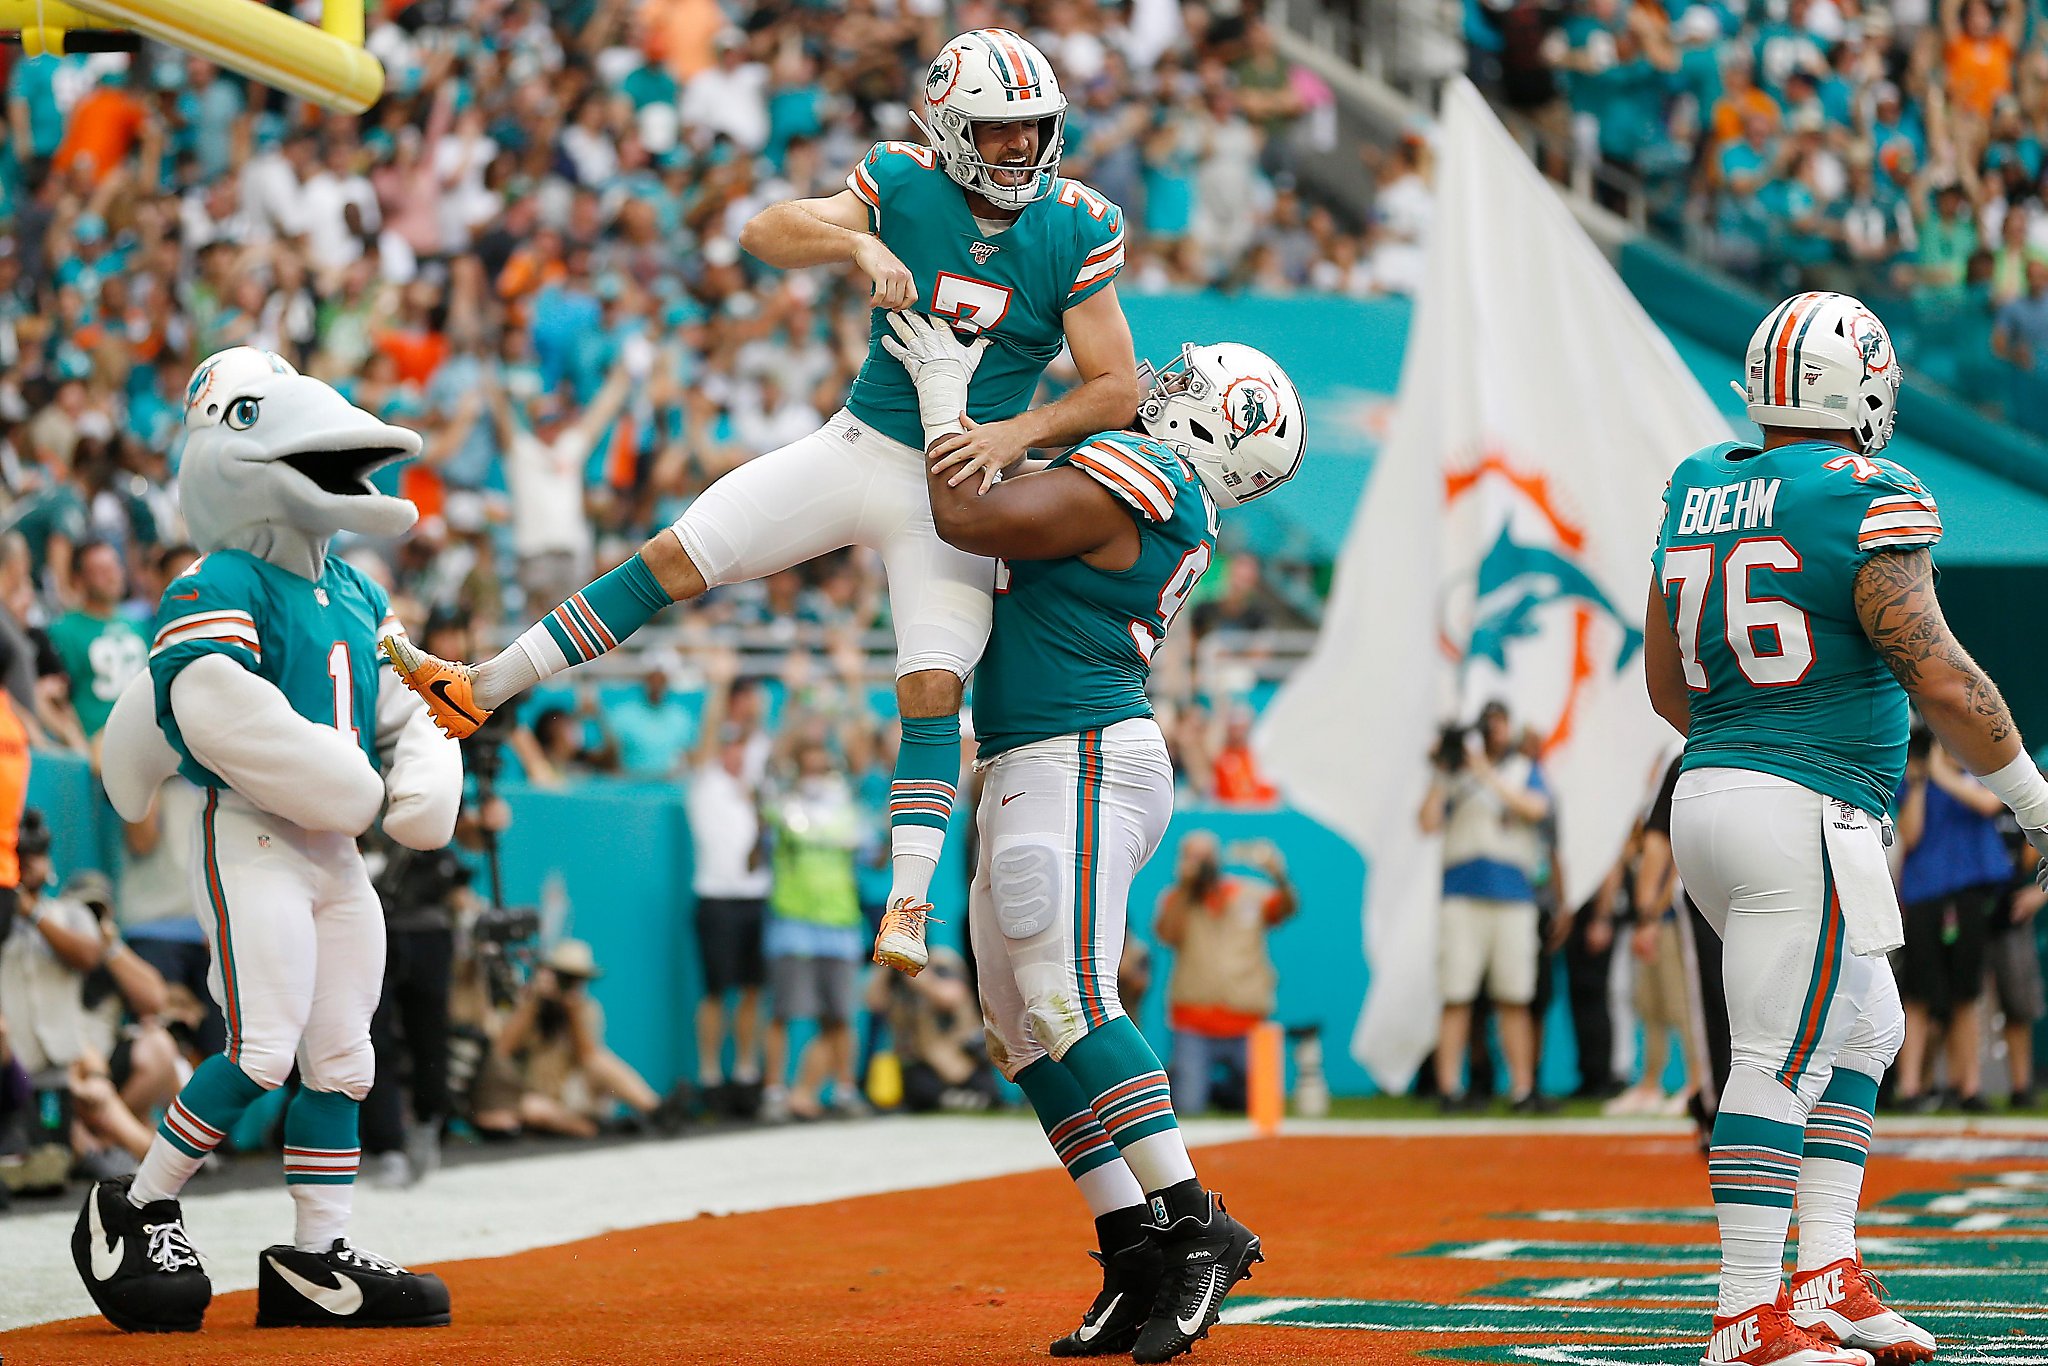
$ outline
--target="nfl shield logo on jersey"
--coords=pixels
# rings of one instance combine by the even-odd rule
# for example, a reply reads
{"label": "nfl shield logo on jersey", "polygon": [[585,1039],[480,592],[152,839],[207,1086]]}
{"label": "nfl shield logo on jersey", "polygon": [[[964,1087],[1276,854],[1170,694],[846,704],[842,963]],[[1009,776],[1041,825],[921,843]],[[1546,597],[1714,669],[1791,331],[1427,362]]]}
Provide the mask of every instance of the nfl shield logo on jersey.
{"label": "nfl shield logo on jersey", "polygon": [[977,265],[985,265],[990,257],[998,250],[997,245],[977,240],[970,248],[970,253]]}

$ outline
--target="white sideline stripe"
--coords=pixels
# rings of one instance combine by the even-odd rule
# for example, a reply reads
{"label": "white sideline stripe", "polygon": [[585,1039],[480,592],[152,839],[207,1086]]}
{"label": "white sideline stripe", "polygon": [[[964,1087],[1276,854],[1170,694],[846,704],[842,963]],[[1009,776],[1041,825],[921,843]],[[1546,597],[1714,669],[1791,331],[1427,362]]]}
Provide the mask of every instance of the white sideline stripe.
{"label": "white sideline stripe", "polygon": [[[1035,1120],[1018,1118],[886,1118],[866,1122],[754,1130],[713,1137],[627,1145],[444,1168],[418,1187],[396,1192],[357,1182],[351,1241],[410,1266],[512,1254],[622,1230],[681,1221],[709,1213],[736,1214],[958,1183],[1035,1170],[1057,1170],[1057,1162]],[[59,1211],[0,1218],[0,1268],[5,1268],[0,1331],[96,1313],[70,1260],[69,1241],[84,1195],[76,1189]],[[185,1224],[219,1293],[254,1288],[260,1250],[290,1235],[293,1206],[281,1180],[268,1188],[207,1195],[202,1177],[184,1202]],[[1191,1142],[1213,1145],[1251,1136],[1242,1121],[1196,1121],[1187,1126]],[[1085,1211],[1075,1206],[1076,1228],[1084,1228]]]}

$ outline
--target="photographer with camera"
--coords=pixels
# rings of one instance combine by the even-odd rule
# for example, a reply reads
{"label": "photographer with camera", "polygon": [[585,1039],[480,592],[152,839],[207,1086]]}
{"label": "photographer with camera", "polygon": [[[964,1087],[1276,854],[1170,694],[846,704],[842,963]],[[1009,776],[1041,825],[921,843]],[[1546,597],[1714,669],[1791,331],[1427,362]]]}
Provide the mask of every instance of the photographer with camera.
{"label": "photographer with camera", "polygon": [[1180,1113],[1198,1115],[1209,1107],[1215,1075],[1220,1066],[1227,1080],[1216,1091],[1220,1108],[1241,1112],[1245,1104],[1248,1042],[1252,1031],[1274,1013],[1278,977],[1268,949],[1268,934],[1296,914],[1299,903],[1278,848],[1264,839],[1230,850],[1232,864],[1249,871],[1225,871],[1224,851],[1213,832],[1197,830],[1182,838],[1174,883],[1159,898],[1154,926],[1159,941],[1176,951],[1167,986],[1173,1045],[1168,1071]]}
{"label": "photographer with camera", "polygon": [[1442,834],[1444,870],[1439,949],[1439,982],[1444,1003],[1436,1061],[1438,1091],[1447,1109],[1466,1104],[1461,1068],[1470,1040],[1473,1006],[1483,985],[1494,1007],[1508,1067],[1514,1110],[1535,1111],[1541,1103],[1535,1091],[1535,1037],[1532,1012],[1541,947],[1534,883],[1544,857],[1542,825],[1552,806],[1537,765],[1517,748],[1507,705],[1497,700],[1484,705],[1475,728],[1445,727],[1432,756],[1433,774],[1417,820],[1424,834]]}
{"label": "photographer with camera", "polygon": [[[509,1106],[519,1129],[582,1138],[597,1136],[617,1101],[632,1114],[627,1127],[650,1123],[664,1133],[679,1129],[687,1112],[685,1088],[679,1087],[666,1101],[659,1097],[634,1068],[605,1047],[603,1010],[586,988],[602,973],[588,944],[578,939],[560,940],[528,980],[496,1039],[497,1052],[510,1063],[517,1091]],[[505,1107],[501,1099],[495,1113],[479,1111],[478,1126],[505,1132]]]}
{"label": "photographer with camera", "polygon": [[21,877],[13,929],[0,949],[0,1017],[5,1019],[13,1056],[39,1092],[57,1092],[71,1115],[69,1139],[83,1167],[97,1178],[129,1171],[151,1141],[146,1116],[170,1099],[179,1083],[177,1047],[155,1018],[168,996],[162,976],[121,941],[115,927],[110,883],[96,871],[77,874],[61,895],[50,895],[50,831],[39,810],[24,811],[17,846]]}

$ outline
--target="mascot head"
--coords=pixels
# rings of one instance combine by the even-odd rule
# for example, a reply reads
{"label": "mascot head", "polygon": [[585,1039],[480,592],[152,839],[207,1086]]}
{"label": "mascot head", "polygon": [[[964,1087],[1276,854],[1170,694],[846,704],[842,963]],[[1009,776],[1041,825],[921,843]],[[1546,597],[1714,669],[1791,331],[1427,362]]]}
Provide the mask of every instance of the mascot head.
{"label": "mascot head", "polygon": [[[247,346],[217,352],[195,368],[185,393],[185,423],[188,434],[179,472],[181,506],[196,546],[205,553],[235,546],[316,577],[327,540],[339,531],[386,538],[405,532],[418,519],[411,502],[377,492],[367,476],[384,465],[417,456],[423,443],[417,434],[382,422],[347,401],[325,382],[300,374],[276,354]],[[309,571],[302,552],[317,548]]]}

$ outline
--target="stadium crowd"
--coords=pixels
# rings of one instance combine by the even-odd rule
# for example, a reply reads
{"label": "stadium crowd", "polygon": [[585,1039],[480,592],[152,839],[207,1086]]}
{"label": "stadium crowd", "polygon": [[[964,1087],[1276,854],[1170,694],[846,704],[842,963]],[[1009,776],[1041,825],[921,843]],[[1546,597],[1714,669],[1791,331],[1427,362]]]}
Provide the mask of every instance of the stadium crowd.
{"label": "stadium crowd", "polygon": [[2048,361],[2048,200],[2041,157],[2048,134],[2048,24],[2023,0],[1771,0],[1747,5],[1716,0],[1467,0],[1466,32],[1476,74],[1546,134],[1552,171],[1606,166],[1596,192],[1618,209],[1637,186],[1653,228],[1776,297],[1804,287],[1855,292],[1880,311],[1918,370],[2037,432],[2048,430],[2041,378]]}
{"label": "stadium crowd", "polygon": [[[190,561],[175,494],[185,380],[198,359],[229,345],[263,346],[428,439],[424,459],[393,476],[424,516],[398,545],[347,547],[428,647],[466,657],[625,554],[725,469],[816,427],[838,404],[867,347],[865,297],[830,272],[773,273],[737,251],[738,226],[769,201],[831,192],[873,139],[913,135],[903,107],[932,52],[956,28],[1008,24],[1030,33],[1056,61],[1072,100],[1065,167],[1127,208],[1125,288],[1398,289],[1415,224],[1358,235],[1292,188],[1294,149],[1332,133],[1330,91],[1277,56],[1264,24],[1232,7],[1039,3],[718,9],[692,0],[404,0],[371,6],[370,44],[390,75],[386,97],[361,119],[326,116],[170,50],[55,58],[0,48],[7,121],[0,157],[0,783],[18,795],[35,751],[92,754],[114,699],[146,660],[156,600]],[[459,1112],[478,1132],[594,1133],[601,1123],[668,1127],[697,1112],[793,1116],[860,1108],[867,1059],[845,1028],[858,1004],[881,1021],[908,1105],[978,1106],[994,1097],[964,965],[942,961],[915,983],[857,974],[886,877],[884,795],[895,733],[886,698],[887,599],[876,558],[851,552],[710,597],[624,674],[538,698],[492,746],[509,781],[688,780],[708,953],[734,999],[705,1008],[698,1093],[660,1096],[605,1048],[588,947],[501,923],[483,884],[490,840],[519,838],[502,798],[479,790],[445,859],[379,851],[392,957],[378,1039],[386,1081],[365,1112],[365,1146],[392,1180],[430,1169],[441,1124]],[[48,825],[22,817],[0,980],[0,1163],[14,1186],[124,1167],[145,1145],[152,1112],[222,1036],[183,870],[190,791],[173,782],[151,822],[125,830],[117,868],[51,887]],[[1275,800],[1250,755],[1243,684],[1205,681],[1192,640],[1160,668],[1162,713],[1189,789],[1227,803]],[[1192,612],[1193,636],[1302,623],[1315,606],[1301,574],[1235,547]],[[800,1060],[782,1058],[792,1019],[818,1026]],[[1400,152],[1413,190],[1421,151]]]}

